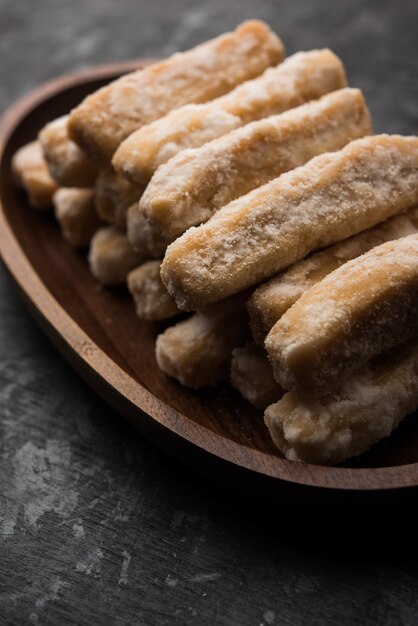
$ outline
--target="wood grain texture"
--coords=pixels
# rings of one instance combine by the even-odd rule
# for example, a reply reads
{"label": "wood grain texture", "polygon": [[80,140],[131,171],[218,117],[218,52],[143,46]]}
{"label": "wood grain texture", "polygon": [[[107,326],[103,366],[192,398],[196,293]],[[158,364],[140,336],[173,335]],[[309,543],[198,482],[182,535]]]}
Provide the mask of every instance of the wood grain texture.
{"label": "wood grain texture", "polygon": [[260,412],[255,410],[227,385],[194,393],[165,376],[157,367],[154,355],[155,338],[163,326],[138,321],[127,290],[107,291],[99,289],[89,272],[84,257],[70,248],[62,238],[52,216],[40,216],[29,208],[23,193],[15,188],[10,173],[10,159],[17,148],[32,138],[45,122],[67,111],[85,95],[117,75],[142,64],[136,61],[94,69],[58,79],[35,90],[7,111],[0,125],[3,148],[0,170],[1,181],[0,245],[3,258],[38,321],[67,358],[92,386],[135,426],[170,453],[215,478],[219,476],[259,496],[274,499],[281,487],[297,501],[303,502],[310,487],[323,499],[336,490],[361,497],[363,492],[373,491],[393,495],[390,491],[414,488],[418,485],[418,433],[414,417],[409,418],[392,437],[344,467],[326,468],[292,463],[282,458],[272,444]]}

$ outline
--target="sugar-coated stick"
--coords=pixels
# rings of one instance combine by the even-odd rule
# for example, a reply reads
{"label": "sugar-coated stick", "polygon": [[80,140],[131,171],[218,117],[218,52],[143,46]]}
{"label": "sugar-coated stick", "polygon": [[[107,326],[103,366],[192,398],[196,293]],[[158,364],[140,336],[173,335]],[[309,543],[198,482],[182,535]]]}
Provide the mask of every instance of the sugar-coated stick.
{"label": "sugar-coated stick", "polygon": [[118,171],[136,183],[146,183],[158,167],[186,148],[196,148],[250,122],[278,114],[328,93],[346,87],[346,79],[343,65],[338,57],[329,50],[325,49],[298,53],[290,57],[277,67],[268,69],[260,76],[237,87],[228,94],[205,104],[192,104],[174,110],[164,117],[136,131],[123,142],[114,155],[113,164]]}
{"label": "sugar-coated stick", "polygon": [[164,115],[169,111],[190,102],[202,103],[226,93],[239,84],[258,75],[268,67],[280,63],[284,53],[283,44],[265,23],[256,20],[243,23],[234,31],[213,39],[186,52],[174,54],[169,58],[127,75],[113,82],[89,96],[71,113],[69,121],[70,136],[93,158],[108,164],[119,143],[136,129]]}
{"label": "sugar-coated stick", "polygon": [[96,200],[96,210],[103,221],[114,226],[122,231],[126,231],[127,217],[127,213],[130,206],[139,201],[143,190],[133,185],[123,177],[115,173],[111,167],[100,171],[97,177],[95,186]]}
{"label": "sugar-coated stick", "polygon": [[303,164],[316,155],[339,149],[354,139],[370,134],[371,130],[370,116],[361,90],[345,88],[282,114],[251,123],[197,149],[183,151],[157,170],[144,192],[137,210],[144,212],[148,219],[149,228],[169,243],[190,227],[205,222],[220,208],[235,199],[264,184],[283,173]]}
{"label": "sugar-coated stick", "polygon": [[134,300],[137,314],[139,318],[147,320],[163,320],[168,319],[179,313],[179,311],[173,299],[168,293],[161,280],[160,273],[160,260],[152,260],[144,263],[130,272],[127,278],[128,288]]}
{"label": "sugar-coated stick", "polygon": [[11,165],[13,175],[17,185],[22,186],[27,194],[29,203],[32,208],[39,210],[45,210],[51,208],[53,195],[58,187],[56,183],[52,178],[48,170],[43,154],[40,142],[36,140],[27,144],[22,147],[14,154]]}
{"label": "sugar-coated stick", "polygon": [[199,312],[169,328],[157,338],[156,347],[156,354],[157,362],[161,370],[186,386],[197,389],[206,386],[212,386],[229,377],[232,350],[244,344],[249,334],[248,321],[243,298],[237,297],[218,303],[203,312]]}
{"label": "sugar-coated stick", "polygon": [[127,236],[133,248],[139,252],[151,258],[156,258],[161,259],[165,252],[169,242],[152,226],[146,216],[143,208],[136,202],[127,210]]}
{"label": "sugar-coated stick", "polygon": [[88,257],[90,269],[95,278],[104,286],[116,286],[124,284],[130,271],[145,261],[144,257],[134,251],[130,245],[125,235],[113,227],[105,227],[98,230],[92,239]]}
{"label": "sugar-coated stick", "polygon": [[67,188],[60,188],[55,193],[53,197],[53,202],[55,209],[55,216],[60,226],[64,238],[74,247],[84,248],[89,246],[91,239],[102,223],[95,209],[94,191],[91,189]]}
{"label": "sugar-coated stick", "polygon": [[315,157],[306,164],[279,177],[222,208],[206,224],[191,228],[168,247],[162,265],[162,279],[168,290],[175,297],[178,307],[185,310],[197,309],[261,282],[317,249],[347,238],[407,209],[418,202],[418,137],[378,135],[353,141],[340,151]]}
{"label": "sugar-coated stick", "polygon": [[337,390],[321,398],[297,392],[288,392],[276,403],[267,408],[265,415],[265,421],[275,443],[288,460],[319,464],[336,464],[344,461],[365,451],[372,445],[390,434],[404,418],[418,407],[418,344],[414,343],[393,349],[364,365],[360,371],[342,383]]}
{"label": "sugar-coated stick", "polygon": [[54,180],[62,187],[85,188],[93,187],[98,171],[97,165],[83,152],[79,146],[69,139],[67,126],[68,118],[68,114],[50,122],[40,131],[39,136],[44,156],[50,173]]}
{"label": "sugar-coated stick", "polygon": [[364,363],[382,352],[418,335],[418,233],[380,245],[339,267],[303,294],[297,301],[277,322],[267,336],[265,345],[272,363],[275,377],[284,389],[301,391],[320,394],[332,389]]}
{"label": "sugar-coated stick", "polygon": [[254,343],[249,342],[243,347],[234,349],[232,354],[231,371],[231,383],[233,387],[239,391],[242,396],[257,408],[263,410],[268,406],[278,400],[284,393],[274,378],[272,368],[268,360],[267,355],[264,349]]}
{"label": "sugar-coated stick", "polygon": [[254,339],[258,344],[263,345],[267,335],[274,325],[302,295],[307,290],[327,275],[348,261],[387,241],[396,239],[418,232],[418,207],[413,207],[403,214],[394,217],[374,227],[313,254],[306,258],[296,263],[256,289],[247,302],[247,307],[250,317],[250,325]]}

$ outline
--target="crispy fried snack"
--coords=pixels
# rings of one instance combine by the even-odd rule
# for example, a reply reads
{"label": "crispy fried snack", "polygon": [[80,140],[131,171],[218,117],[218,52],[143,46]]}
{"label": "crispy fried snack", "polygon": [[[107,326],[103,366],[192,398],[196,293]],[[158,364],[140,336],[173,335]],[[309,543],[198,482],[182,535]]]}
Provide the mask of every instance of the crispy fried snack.
{"label": "crispy fried snack", "polygon": [[257,408],[263,410],[268,406],[278,400],[284,393],[274,379],[272,368],[268,360],[265,350],[253,343],[247,343],[244,347],[234,349],[232,353],[231,372],[231,383],[233,387],[239,391],[242,396]]}
{"label": "crispy fried snack", "polygon": [[146,183],[158,167],[186,148],[196,148],[250,122],[283,112],[335,90],[345,87],[346,79],[343,66],[339,58],[328,49],[297,53],[277,67],[266,70],[262,75],[237,87],[229,93],[206,104],[192,104],[174,110],[164,117],[138,130],[123,142],[114,156],[113,162],[114,168],[135,183]]}
{"label": "crispy fried snack", "polygon": [[109,168],[100,171],[95,183],[96,203],[96,210],[103,221],[112,225],[122,231],[126,231],[127,225],[127,214],[129,207],[135,203],[137,204],[142,194],[142,190],[136,186],[133,185],[124,178],[115,173],[113,169]]}
{"label": "crispy fried snack", "polygon": [[102,223],[95,210],[94,191],[90,189],[66,188],[60,188],[55,193],[53,197],[53,202],[55,209],[55,215],[61,229],[64,238],[74,247],[84,248],[89,246],[92,237]]}
{"label": "crispy fried snack", "polygon": [[365,365],[360,371],[347,380],[335,391],[321,398],[295,392],[286,393],[280,401],[268,407],[265,413],[265,420],[273,440],[287,459],[317,464],[336,464],[364,452],[372,445],[392,432],[404,418],[418,407],[418,343],[395,348]]}
{"label": "crispy fried snack", "polygon": [[127,278],[128,288],[134,300],[138,317],[147,320],[163,320],[168,319],[179,313],[179,311],[174,301],[168,293],[161,280],[160,273],[160,260],[153,260],[144,263],[129,273]]}
{"label": "crispy fried snack", "polygon": [[69,139],[67,127],[68,115],[59,118],[49,123],[40,131],[39,136],[44,156],[50,173],[54,180],[62,187],[89,188],[93,186],[98,172],[97,165],[81,150],[79,146]]}
{"label": "crispy fried snack", "polygon": [[145,261],[144,257],[133,251],[125,235],[113,227],[105,227],[98,230],[92,239],[88,257],[90,269],[95,278],[104,286],[115,286],[124,284],[130,271]]}
{"label": "crispy fried snack", "polygon": [[301,297],[303,293],[330,273],[348,261],[387,241],[394,240],[418,232],[418,207],[414,207],[403,214],[392,218],[370,229],[318,252],[295,264],[256,289],[247,302],[247,307],[250,317],[250,325],[254,339],[258,344],[263,345],[267,335],[275,324],[297,300]]}
{"label": "crispy fried snack", "polygon": [[145,214],[143,208],[136,202],[127,210],[127,233],[128,239],[134,249],[139,252],[151,258],[156,258],[161,259],[165,253],[168,243],[151,225]]}
{"label": "crispy fried snack", "polygon": [[159,168],[148,185],[137,209],[147,216],[150,229],[168,244],[190,227],[205,222],[220,208],[235,199],[264,184],[283,173],[303,164],[316,155],[341,148],[352,140],[371,133],[371,123],[369,113],[361,91],[347,88],[332,93],[282,114],[251,123],[197,149],[184,151]]}
{"label": "crispy fried snack", "polygon": [[249,335],[248,320],[243,298],[238,296],[213,305],[203,312],[199,312],[169,328],[162,334],[158,336],[156,344],[156,354],[157,362],[161,370],[184,385],[196,389],[206,386],[212,386],[229,377],[231,358],[233,349],[245,343]]}
{"label": "crispy fried snack", "polygon": [[413,234],[381,245],[339,267],[303,294],[295,304],[282,316],[269,333],[265,343],[273,368],[275,377],[284,389],[322,394],[332,389],[364,363],[382,352],[418,335],[418,234]]}
{"label": "crispy fried snack", "polygon": [[33,141],[23,146],[14,154],[11,165],[16,184],[24,188],[28,196],[29,203],[32,208],[39,210],[49,209],[52,205],[52,197],[57,189],[57,185],[50,175],[43,155],[41,146],[39,141]]}
{"label": "crispy fried snack", "polygon": [[191,102],[198,103],[205,102],[226,93],[242,82],[257,76],[267,68],[280,62],[284,53],[283,44],[264,22],[250,21],[242,24],[234,31],[211,40],[184,53],[177,53],[165,60],[124,76],[89,96],[71,113],[68,126],[71,138],[81,146],[89,156],[103,163],[109,163],[114,152],[120,143],[136,129],[164,115],[173,109]]}
{"label": "crispy fried snack", "polygon": [[196,309],[226,297],[258,283],[305,256],[312,251],[356,234],[418,203],[418,138],[380,135],[354,141],[338,152],[317,156],[307,163],[236,200],[220,210],[205,224],[190,229],[169,246],[162,264],[162,279],[168,290],[175,297],[178,307],[185,310]]}

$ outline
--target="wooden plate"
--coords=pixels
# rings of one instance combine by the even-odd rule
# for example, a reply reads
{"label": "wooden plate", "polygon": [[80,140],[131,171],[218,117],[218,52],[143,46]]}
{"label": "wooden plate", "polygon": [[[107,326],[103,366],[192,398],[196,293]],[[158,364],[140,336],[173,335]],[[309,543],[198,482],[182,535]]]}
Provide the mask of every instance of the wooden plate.
{"label": "wooden plate", "polygon": [[55,80],[32,92],[10,108],[0,122],[1,161],[0,166],[0,244],[3,260],[20,289],[32,312],[50,338],[88,383],[138,429],[167,452],[208,477],[248,497],[255,496],[269,502],[302,506],[363,511],[407,502],[406,497],[418,486],[418,431],[415,418],[409,417],[392,436],[346,466],[330,468],[298,464],[284,460],[274,448],[260,414],[227,385],[197,393],[188,390],[163,375],[156,366],[153,344],[161,326],[140,322],[135,316],[131,299],[126,291],[101,291],[89,273],[84,256],[75,252],[64,242],[52,217],[40,215],[29,209],[24,193],[14,187],[10,171],[10,160],[16,149],[36,136],[38,130],[48,121],[67,112],[88,93],[128,70],[144,65],[146,61],[131,62],[91,69]]}

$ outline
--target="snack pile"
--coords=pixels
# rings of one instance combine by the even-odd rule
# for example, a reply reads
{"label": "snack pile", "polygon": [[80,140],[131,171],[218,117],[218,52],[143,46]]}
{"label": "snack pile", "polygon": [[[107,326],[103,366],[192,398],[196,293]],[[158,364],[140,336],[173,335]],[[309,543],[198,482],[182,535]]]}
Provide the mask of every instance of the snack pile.
{"label": "snack pile", "polygon": [[[161,371],[195,390],[228,379],[241,395],[264,413],[265,422],[278,449],[291,461],[334,465],[359,454],[390,433],[410,413],[418,408],[418,136],[373,135],[370,116],[362,91],[348,87],[342,61],[329,49],[300,52],[285,59],[283,42],[261,21],[248,21],[229,33],[125,76],[90,95],[69,114],[47,124],[33,143],[23,146],[13,157],[12,169],[17,183],[26,190],[31,207],[40,211],[53,206],[64,237],[73,247],[88,248],[89,269],[104,287],[127,284],[140,320],[174,320],[156,340],[156,359]],[[183,311],[191,312],[187,319],[175,320]]]}

